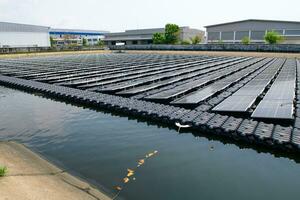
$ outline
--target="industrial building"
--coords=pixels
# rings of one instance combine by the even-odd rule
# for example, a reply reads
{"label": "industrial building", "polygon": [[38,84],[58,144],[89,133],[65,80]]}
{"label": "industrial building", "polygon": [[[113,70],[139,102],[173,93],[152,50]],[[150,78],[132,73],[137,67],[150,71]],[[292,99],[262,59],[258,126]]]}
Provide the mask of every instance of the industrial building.
{"label": "industrial building", "polygon": [[[153,44],[152,38],[154,33],[164,33],[164,28],[155,28],[151,29],[145,29],[127,30],[124,32],[109,33],[105,35],[104,41],[106,45],[114,45],[118,43],[123,43],[126,45]],[[180,40],[188,40],[192,37],[199,35],[202,39],[203,42],[204,40],[204,31],[187,27],[180,27]]]}
{"label": "industrial building", "polygon": [[40,26],[23,24],[13,23],[4,22],[0,22],[0,48],[9,47],[49,47],[50,45],[49,34],[49,29],[51,28],[44,26]]}
{"label": "industrial building", "polygon": [[53,39],[54,45],[57,46],[66,46],[68,45],[81,46],[83,42],[83,38],[86,39],[87,45],[97,45],[99,41],[103,39],[105,33],[109,33],[106,31],[89,30],[73,29],[50,29],[50,35]]}
{"label": "industrial building", "polygon": [[264,43],[264,37],[267,31],[275,31],[284,37],[284,41],[281,43],[292,44],[300,44],[300,22],[292,21],[265,20],[251,19],[239,21],[232,22],[219,24],[206,26],[207,36],[207,43],[215,43],[219,42],[230,43],[240,43],[244,37],[249,37],[251,43]]}

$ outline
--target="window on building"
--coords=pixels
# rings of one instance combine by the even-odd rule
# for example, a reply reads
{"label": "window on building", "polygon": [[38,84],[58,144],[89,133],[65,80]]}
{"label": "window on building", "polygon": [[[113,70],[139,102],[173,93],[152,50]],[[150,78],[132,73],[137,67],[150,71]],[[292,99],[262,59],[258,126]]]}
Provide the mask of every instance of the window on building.
{"label": "window on building", "polygon": [[266,31],[251,31],[251,40],[264,40],[265,32]]}
{"label": "window on building", "polygon": [[279,33],[277,34],[283,35],[283,30],[273,29],[274,30],[269,30],[272,31]]}
{"label": "window on building", "polygon": [[97,38],[93,39],[94,42],[95,40],[95,42],[99,40],[95,39]]}
{"label": "window on building", "polygon": [[285,33],[285,35],[300,35],[300,30],[286,30]]}
{"label": "window on building", "polygon": [[219,40],[220,38],[220,33],[218,32],[208,32],[208,40]]}
{"label": "window on building", "polygon": [[89,42],[93,40],[91,39],[87,39],[88,42],[89,40]]}
{"label": "window on building", "polygon": [[235,36],[235,40],[241,40],[245,37],[249,37],[249,31],[237,31]]}
{"label": "window on building", "polygon": [[132,41],[133,46],[134,45],[138,44],[138,41]]}
{"label": "window on building", "polygon": [[234,32],[232,31],[230,32],[222,32],[221,36],[221,40],[233,40],[234,38]]}

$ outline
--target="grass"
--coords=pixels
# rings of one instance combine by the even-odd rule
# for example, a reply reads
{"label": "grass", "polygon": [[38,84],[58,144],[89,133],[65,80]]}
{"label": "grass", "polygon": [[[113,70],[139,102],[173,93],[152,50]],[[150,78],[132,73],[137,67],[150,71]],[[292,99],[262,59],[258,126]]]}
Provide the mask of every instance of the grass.
{"label": "grass", "polygon": [[7,167],[5,166],[0,166],[0,177],[2,177],[6,175],[8,170],[7,171]]}

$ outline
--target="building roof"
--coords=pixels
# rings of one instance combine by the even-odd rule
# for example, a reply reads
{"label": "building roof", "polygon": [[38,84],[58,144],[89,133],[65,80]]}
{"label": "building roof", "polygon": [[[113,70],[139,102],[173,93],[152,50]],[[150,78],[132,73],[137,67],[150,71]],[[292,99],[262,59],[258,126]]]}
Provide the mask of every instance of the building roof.
{"label": "building roof", "polygon": [[[116,36],[139,35],[144,35],[148,34],[153,35],[153,34],[158,32],[160,33],[164,33],[165,29],[163,28],[150,28],[146,29],[138,29],[126,30],[123,32],[117,32],[104,34],[107,36]],[[189,28],[191,27],[186,26],[180,27],[180,29],[184,31],[191,29]],[[192,29],[195,30],[197,29]]]}
{"label": "building roof", "polygon": [[104,35],[105,33],[109,33],[108,31],[94,30],[75,29],[57,29],[51,28],[50,30],[50,34],[62,34],[79,35]]}
{"label": "building roof", "polygon": [[145,35],[152,35],[157,32],[161,32],[162,33],[164,32],[164,28],[154,28],[150,29],[140,29],[126,30],[123,32],[119,32],[109,33],[105,34],[105,36],[110,37],[116,37],[120,36],[121,37],[128,36]]}
{"label": "building roof", "polygon": [[3,32],[48,32],[50,28],[50,27],[34,25],[23,24],[7,22],[0,22],[0,31]]}
{"label": "building roof", "polygon": [[105,41],[116,41],[131,40],[151,40],[152,38],[152,36],[148,36],[144,37],[116,37],[106,38],[102,39]]}
{"label": "building roof", "polygon": [[299,23],[300,25],[300,22],[298,21],[291,21],[275,20],[270,20],[254,19],[248,19],[244,20],[236,21],[224,23],[217,24],[204,26],[207,28],[218,26],[232,24],[246,22],[252,21],[261,22],[275,22],[290,23]]}

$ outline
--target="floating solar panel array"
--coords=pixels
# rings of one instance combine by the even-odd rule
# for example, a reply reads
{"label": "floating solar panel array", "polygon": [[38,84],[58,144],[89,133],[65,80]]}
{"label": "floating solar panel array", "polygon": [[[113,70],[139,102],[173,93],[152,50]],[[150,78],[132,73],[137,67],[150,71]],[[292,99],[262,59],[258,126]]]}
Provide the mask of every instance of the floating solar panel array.
{"label": "floating solar panel array", "polygon": [[38,91],[55,97],[104,108],[112,109],[169,123],[179,122],[190,125],[193,129],[236,138],[240,138],[272,146],[276,144],[287,149],[300,149],[300,87],[299,79],[300,65],[297,59],[269,58],[237,57],[154,54],[87,54],[83,55],[48,56],[17,59],[6,59],[0,60],[0,83],[13,87],[24,88],[31,91]]}

